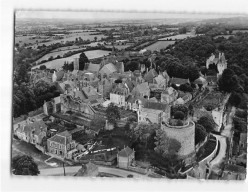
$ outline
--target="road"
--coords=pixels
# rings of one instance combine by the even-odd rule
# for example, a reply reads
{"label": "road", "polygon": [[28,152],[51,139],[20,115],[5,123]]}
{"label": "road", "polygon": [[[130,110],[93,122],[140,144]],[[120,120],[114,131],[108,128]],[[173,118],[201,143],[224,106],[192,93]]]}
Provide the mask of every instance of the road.
{"label": "road", "polygon": [[218,172],[220,169],[219,170],[219,165],[224,162],[227,152],[227,139],[230,138],[231,138],[231,131],[233,123],[233,117],[235,113],[235,107],[232,107],[231,112],[228,114],[227,119],[227,123],[225,127],[221,133],[221,135],[214,135],[219,141],[220,147],[219,151],[216,157],[209,163],[212,168],[212,169],[214,172]]}
{"label": "road", "polygon": [[[148,176],[149,172],[145,175],[138,173],[126,170],[116,168],[99,166],[98,167],[99,172],[113,174],[111,175],[115,175],[126,178],[129,174],[133,175],[133,178],[139,178],[137,179],[145,178],[149,178]],[[64,174],[64,172],[63,167],[58,167],[58,168],[40,169],[40,175],[38,176],[63,176]],[[72,176],[76,174],[81,167],[82,166],[67,166],[69,167],[65,167],[65,170],[66,176]]]}

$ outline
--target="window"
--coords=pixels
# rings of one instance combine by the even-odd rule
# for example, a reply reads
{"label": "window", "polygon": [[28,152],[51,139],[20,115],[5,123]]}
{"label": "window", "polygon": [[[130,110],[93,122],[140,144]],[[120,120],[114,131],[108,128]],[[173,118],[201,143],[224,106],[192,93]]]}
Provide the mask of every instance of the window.
{"label": "window", "polygon": [[59,145],[59,149],[62,149],[62,147],[60,143]]}

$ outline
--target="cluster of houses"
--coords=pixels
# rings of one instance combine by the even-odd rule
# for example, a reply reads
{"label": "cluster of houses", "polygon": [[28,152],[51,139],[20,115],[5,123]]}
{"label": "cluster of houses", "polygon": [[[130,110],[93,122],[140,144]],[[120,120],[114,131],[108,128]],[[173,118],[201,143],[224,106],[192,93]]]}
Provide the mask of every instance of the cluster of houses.
{"label": "cluster of houses", "polygon": [[[109,125],[106,115],[106,109],[111,103],[119,107],[121,111],[121,117],[120,121],[126,121],[130,114],[136,113],[138,117],[138,122],[162,124],[170,118],[171,106],[181,104],[186,104],[192,100],[199,88],[203,89],[216,83],[211,79],[201,76],[193,82],[198,86],[193,92],[185,92],[174,89],[171,85],[179,86],[183,84],[190,84],[189,79],[175,78],[170,78],[166,72],[157,72],[154,67],[151,60],[151,66],[148,68],[141,64],[138,70],[125,72],[123,62],[117,60],[116,55],[111,55],[102,59],[101,64],[95,64],[91,62],[86,64],[84,70],[79,70],[79,59],[74,59],[74,69],[72,72],[61,70],[57,70],[52,73],[45,71],[37,70],[32,75],[33,81],[38,82],[41,80],[54,84],[60,92],[60,96],[54,98],[50,101],[44,103],[43,107],[45,116],[53,117],[66,122],[75,124],[77,128],[86,129],[91,132],[90,122],[96,117],[104,118],[106,122],[105,129]],[[76,160],[80,157],[87,154],[94,147],[94,143],[90,145],[83,145],[73,140],[71,132],[67,131],[59,132],[54,134],[50,137],[47,136],[47,126],[43,120],[28,120],[14,127],[14,133],[18,138],[34,145],[39,149],[57,158]],[[187,139],[177,135],[177,131],[184,132],[181,130],[177,130],[168,125],[164,127],[168,134],[172,135],[182,143],[187,143],[181,152],[184,155],[189,155],[194,150],[194,146],[189,150],[188,146],[194,144],[194,130],[195,126],[193,122],[190,122],[183,127]],[[127,147],[117,153],[117,162],[119,167],[124,168],[130,167],[134,160],[134,151]],[[226,61],[223,54],[220,54],[217,65],[219,70],[220,75],[226,67]],[[207,67],[217,59],[212,55],[207,62]],[[91,130],[95,133],[100,131],[99,130]],[[47,137],[44,145],[44,137]]]}

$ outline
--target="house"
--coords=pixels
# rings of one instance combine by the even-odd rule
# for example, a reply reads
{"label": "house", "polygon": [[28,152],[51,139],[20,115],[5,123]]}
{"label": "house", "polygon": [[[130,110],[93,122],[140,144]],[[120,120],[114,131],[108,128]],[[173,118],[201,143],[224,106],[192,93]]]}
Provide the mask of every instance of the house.
{"label": "house", "polygon": [[63,78],[65,73],[63,70],[61,70],[57,72],[55,70],[52,76],[52,82],[61,81],[62,81]]}
{"label": "house", "polygon": [[47,149],[49,153],[56,157],[64,159],[64,158],[71,159],[72,159],[73,155],[73,154],[77,152],[75,140],[72,140],[72,136],[68,131],[64,131],[64,132],[59,133],[48,139],[47,140]]}
{"label": "house", "polygon": [[167,86],[167,81],[165,77],[163,75],[159,74],[158,76],[153,79],[155,80],[157,84],[157,88],[161,88],[165,89]]}
{"label": "house", "polygon": [[150,89],[148,83],[149,82],[144,82],[140,84],[139,84],[135,87],[134,88],[131,93],[136,97],[142,97],[149,98],[150,96]]}
{"label": "house", "polygon": [[148,73],[144,76],[144,80],[149,83],[153,83],[157,81],[154,79],[154,78],[158,76],[158,74],[154,69],[150,69]]}
{"label": "house", "polygon": [[126,100],[127,108],[127,109],[131,110],[136,111],[148,100],[142,97],[138,97],[138,98],[132,95],[129,95]]}
{"label": "house", "polygon": [[132,165],[132,164],[135,160],[135,151],[130,148],[127,146],[128,147],[124,147],[121,151],[118,152],[117,157],[117,164],[119,168],[129,169],[127,168]]}
{"label": "house", "polygon": [[168,89],[167,87],[165,91],[161,93],[161,103],[164,103],[169,104],[173,102],[177,99],[178,95],[177,89],[176,91],[173,87],[169,87]]}
{"label": "house", "polygon": [[147,101],[147,103],[146,101],[142,107],[137,111],[138,115],[138,122],[153,123],[159,124],[170,117],[170,106],[167,104],[160,103]]}
{"label": "house", "polygon": [[103,98],[109,98],[110,93],[112,89],[112,84],[109,79],[105,78],[104,78],[98,82],[97,90],[99,94],[100,93]]}
{"label": "house", "polygon": [[18,124],[18,127],[14,130],[14,134],[20,139],[28,143],[30,143],[36,145],[36,144],[40,145],[42,142],[43,137],[45,137],[47,132],[47,127],[43,120],[37,121],[30,121],[28,118],[24,124]]}
{"label": "house", "polygon": [[223,71],[227,68],[227,62],[225,58],[224,53],[219,53],[219,57],[217,59],[213,53],[212,53],[210,57],[207,59],[206,64],[206,68],[209,69],[209,65],[212,64],[216,65],[217,67],[218,72],[218,76],[222,75]]}
{"label": "house", "polygon": [[206,79],[202,77],[200,77],[194,81],[194,84],[198,86],[198,87],[203,89],[207,87],[208,83]]}
{"label": "house", "polygon": [[96,64],[89,62],[91,63],[86,63],[85,67],[85,71],[86,70],[93,73],[98,74],[98,73],[100,69],[100,64]]}
{"label": "house", "polygon": [[105,65],[100,69],[99,73],[101,74],[101,77],[107,76],[109,78],[111,74],[115,73],[116,71],[117,73],[117,69],[113,63],[109,63]]}

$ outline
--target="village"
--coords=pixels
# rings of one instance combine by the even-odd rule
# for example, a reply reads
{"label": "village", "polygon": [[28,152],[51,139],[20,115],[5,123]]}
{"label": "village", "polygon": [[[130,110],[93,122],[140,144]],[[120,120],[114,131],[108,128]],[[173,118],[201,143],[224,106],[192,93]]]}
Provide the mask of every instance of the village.
{"label": "village", "polygon": [[[13,128],[14,142],[25,142],[36,148],[38,153],[47,157],[44,161],[46,165],[40,171],[40,175],[102,176],[113,177],[134,177],[141,178],[146,177],[165,178],[226,179],[244,180],[246,176],[246,164],[247,132],[233,133],[233,118],[243,110],[237,109],[229,103],[230,93],[223,93],[218,90],[218,80],[228,65],[223,52],[216,55],[207,56],[206,69],[215,66],[217,70],[216,75],[209,75],[199,72],[199,77],[193,80],[184,78],[170,77],[166,70],[161,72],[154,61],[158,54],[154,51],[145,50],[137,53],[133,52],[122,52],[112,49],[109,55],[99,58],[100,63],[90,61],[84,63],[83,69],[79,58],[73,58],[73,71],[60,68],[54,69],[32,69],[30,73],[30,82],[37,86],[44,82],[54,86],[60,94],[49,101],[44,101],[43,106],[25,116],[13,119]],[[150,150],[150,129],[155,129],[156,137],[160,136],[152,153],[156,151],[162,151],[180,160],[180,164],[173,168],[174,172],[163,169],[161,164],[152,162],[144,150]],[[125,71],[124,64],[121,60],[123,56],[132,55],[141,58],[145,55],[148,59],[148,65],[139,63],[136,70]],[[198,123],[204,125],[209,120],[212,125],[212,130],[208,129],[204,132],[200,133],[196,131]],[[139,141],[144,142],[143,149],[138,146],[134,146]],[[168,146],[164,142],[171,143],[172,147]]]}

